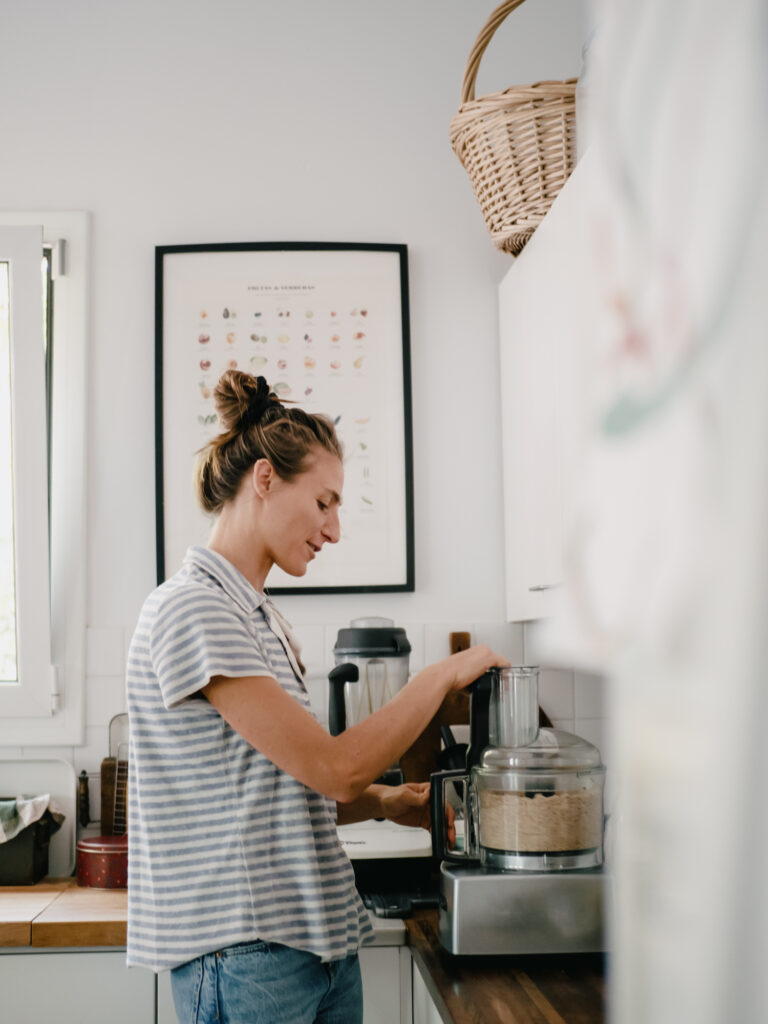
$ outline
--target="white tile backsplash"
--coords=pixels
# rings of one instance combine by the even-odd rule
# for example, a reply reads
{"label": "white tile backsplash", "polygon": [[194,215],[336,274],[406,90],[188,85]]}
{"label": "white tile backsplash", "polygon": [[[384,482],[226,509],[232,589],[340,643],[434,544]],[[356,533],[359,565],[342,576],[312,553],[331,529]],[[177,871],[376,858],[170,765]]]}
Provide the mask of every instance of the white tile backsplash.
{"label": "white tile backsplash", "polygon": [[[424,666],[430,665],[446,658],[450,655],[450,632],[472,632],[472,624],[464,621],[460,622],[426,623],[424,627]],[[475,643],[475,637],[471,634],[471,642]]]}

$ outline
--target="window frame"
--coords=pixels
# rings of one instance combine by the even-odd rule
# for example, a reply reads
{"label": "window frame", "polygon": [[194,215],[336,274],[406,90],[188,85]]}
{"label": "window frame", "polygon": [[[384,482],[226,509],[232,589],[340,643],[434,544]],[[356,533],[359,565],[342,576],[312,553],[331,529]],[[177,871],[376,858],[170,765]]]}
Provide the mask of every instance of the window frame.
{"label": "window frame", "polygon": [[[87,451],[86,447],[89,247],[89,216],[83,211],[0,211],[0,227],[39,226],[42,230],[41,260],[44,247],[52,249],[52,276],[54,284],[52,375],[54,382],[50,409],[49,496],[50,515],[46,517],[50,540],[50,662],[55,671],[33,681],[37,711],[29,715],[13,712],[0,687],[0,746],[79,745],[84,742],[85,659],[87,557],[86,484]],[[38,268],[38,295],[42,291]]]}

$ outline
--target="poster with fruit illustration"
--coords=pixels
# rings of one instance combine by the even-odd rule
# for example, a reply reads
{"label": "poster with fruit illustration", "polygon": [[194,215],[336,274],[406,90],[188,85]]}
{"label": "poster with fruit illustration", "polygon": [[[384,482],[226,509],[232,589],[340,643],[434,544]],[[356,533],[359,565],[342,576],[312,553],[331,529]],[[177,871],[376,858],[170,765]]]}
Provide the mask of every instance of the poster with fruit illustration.
{"label": "poster with fruit illustration", "polygon": [[212,395],[217,379],[229,367],[265,377],[276,394],[333,420],[344,448],[345,479],[339,544],[325,546],[302,577],[291,577],[275,566],[266,581],[271,594],[414,590],[412,457],[407,255],[405,245],[336,243],[238,243],[156,247],[156,417],[158,581],[176,573],[190,544],[206,544],[213,521],[198,508],[192,481],[197,452],[220,430]]}

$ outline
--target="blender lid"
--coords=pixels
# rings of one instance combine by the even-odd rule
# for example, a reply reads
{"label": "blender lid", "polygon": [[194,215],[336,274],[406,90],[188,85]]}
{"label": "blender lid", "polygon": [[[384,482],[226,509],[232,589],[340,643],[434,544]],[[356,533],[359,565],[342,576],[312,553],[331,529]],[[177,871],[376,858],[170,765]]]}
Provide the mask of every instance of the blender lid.
{"label": "blender lid", "polygon": [[350,657],[358,656],[365,657],[406,657],[412,650],[403,627],[395,627],[392,620],[384,618],[365,618],[351,621],[350,627],[339,629],[333,650],[335,654]]}
{"label": "blender lid", "polygon": [[480,759],[479,768],[497,771],[510,769],[543,770],[585,770],[602,768],[600,752],[595,746],[578,736],[564,731],[548,728],[541,728],[533,741],[529,745],[514,748],[506,747],[487,747],[483,752]]}

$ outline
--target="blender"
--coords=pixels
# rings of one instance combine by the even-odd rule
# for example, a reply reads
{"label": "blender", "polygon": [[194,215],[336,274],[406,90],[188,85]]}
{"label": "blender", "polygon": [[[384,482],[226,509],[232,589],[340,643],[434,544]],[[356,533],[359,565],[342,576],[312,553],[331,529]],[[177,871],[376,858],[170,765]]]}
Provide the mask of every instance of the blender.
{"label": "blender", "polygon": [[[411,646],[404,629],[396,626],[391,618],[367,617],[351,620],[349,627],[340,629],[333,649],[335,666],[329,674],[329,730],[335,736],[384,707],[408,681]],[[432,886],[432,850],[429,832],[423,829],[402,827],[383,819],[338,826],[339,838],[353,865],[358,890],[366,894],[417,894]],[[394,764],[375,781],[380,784],[399,785],[405,780],[399,764]]]}
{"label": "blender", "polygon": [[[538,668],[524,666],[491,670],[470,685],[470,737],[465,769],[439,772],[432,775],[431,802],[433,853],[441,859],[440,941],[450,952],[478,954],[597,952],[603,950],[603,796],[605,773],[597,748],[572,733],[538,726]],[[446,800],[455,806],[457,839],[451,849],[447,841]]]}
{"label": "blender", "polygon": [[[349,628],[340,628],[334,648],[335,667],[329,674],[329,729],[334,736],[360,722],[389,702],[408,681],[410,645],[404,629],[396,626],[391,619],[380,617],[368,617],[351,620]],[[393,765],[377,782],[396,785],[403,782],[403,775],[398,765]]]}

